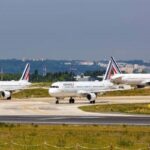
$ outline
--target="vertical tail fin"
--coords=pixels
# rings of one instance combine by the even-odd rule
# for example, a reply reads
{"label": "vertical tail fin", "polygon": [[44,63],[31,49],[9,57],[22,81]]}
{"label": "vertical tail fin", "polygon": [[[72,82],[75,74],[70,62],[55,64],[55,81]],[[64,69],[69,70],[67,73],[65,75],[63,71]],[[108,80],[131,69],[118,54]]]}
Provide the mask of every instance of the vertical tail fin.
{"label": "vertical tail fin", "polygon": [[109,61],[105,74],[103,80],[110,80],[111,75],[112,61],[113,60]]}
{"label": "vertical tail fin", "polygon": [[121,74],[121,72],[114,58],[112,56],[111,59],[109,62],[108,66],[106,70],[105,76],[104,76],[103,80],[110,80],[112,75],[117,74]]}
{"label": "vertical tail fin", "polygon": [[30,68],[30,64],[28,63],[27,63],[22,75],[20,79],[20,80],[29,81]]}
{"label": "vertical tail fin", "polygon": [[112,66],[112,70],[113,74],[121,74],[122,73],[119,68],[114,58],[112,57],[111,56]]}

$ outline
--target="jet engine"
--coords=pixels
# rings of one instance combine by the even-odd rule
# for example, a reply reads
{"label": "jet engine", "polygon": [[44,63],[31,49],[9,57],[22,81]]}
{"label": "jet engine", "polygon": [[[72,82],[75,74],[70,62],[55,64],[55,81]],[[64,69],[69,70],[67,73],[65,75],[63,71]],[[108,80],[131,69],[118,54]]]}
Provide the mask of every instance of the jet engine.
{"label": "jet engine", "polygon": [[92,103],[95,103],[96,95],[95,93],[91,93],[87,95],[87,99]]}
{"label": "jet engine", "polygon": [[3,98],[9,100],[11,99],[11,92],[7,91],[3,91],[2,94]]}
{"label": "jet engine", "polygon": [[138,89],[143,88],[146,86],[144,85],[138,85],[136,86]]}

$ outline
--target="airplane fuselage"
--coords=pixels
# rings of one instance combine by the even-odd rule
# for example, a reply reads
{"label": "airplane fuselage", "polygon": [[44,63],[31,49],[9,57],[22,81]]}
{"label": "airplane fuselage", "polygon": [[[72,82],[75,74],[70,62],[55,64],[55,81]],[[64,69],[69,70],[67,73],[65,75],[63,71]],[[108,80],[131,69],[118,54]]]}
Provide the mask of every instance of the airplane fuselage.
{"label": "airplane fuselage", "polygon": [[23,89],[30,85],[31,83],[27,81],[0,81],[0,91],[14,91],[18,90]]}
{"label": "airplane fuselage", "polygon": [[97,93],[114,90],[117,87],[113,85],[114,84],[108,81],[89,81],[85,82],[87,81],[83,81],[81,82],[59,82],[53,83],[51,87],[49,89],[49,94],[54,97],[74,97],[81,96],[85,95],[89,93]]}
{"label": "airplane fuselage", "polygon": [[121,84],[136,85],[145,85],[150,83],[150,74],[116,74],[115,76],[114,74],[111,78],[111,81],[114,83]]}

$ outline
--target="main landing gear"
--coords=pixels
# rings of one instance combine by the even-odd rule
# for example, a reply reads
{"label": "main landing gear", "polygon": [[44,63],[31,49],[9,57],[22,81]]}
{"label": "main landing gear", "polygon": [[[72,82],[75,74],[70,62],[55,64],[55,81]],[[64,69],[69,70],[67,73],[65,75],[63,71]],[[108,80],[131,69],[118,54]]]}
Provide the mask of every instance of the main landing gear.
{"label": "main landing gear", "polygon": [[91,101],[90,100],[90,104],[95,104],[95,100]]}
{"label": "main landing gear", "polygon": [[7,100],[11,100],[11,96],[7,98]]}
{"label": "main landing gear", "polygon": [[[71,104],[75,103],[75,99],[73,99],[72,96],[69,100],[70,105]],[[59,104],[59,102],[60,98],[56,98],[56,102],[54,103]]]}
{"label": "main landing gear", "polygon": [[75,100],[71,97],[69,100],[70,105],[71,104],[75,103]]}

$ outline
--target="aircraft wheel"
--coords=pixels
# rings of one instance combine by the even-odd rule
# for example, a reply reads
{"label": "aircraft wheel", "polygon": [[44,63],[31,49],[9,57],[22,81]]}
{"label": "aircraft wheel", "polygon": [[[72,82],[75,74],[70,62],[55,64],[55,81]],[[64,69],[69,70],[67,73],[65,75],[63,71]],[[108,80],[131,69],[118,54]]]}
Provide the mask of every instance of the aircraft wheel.
{"label": "aircraft wheel", "polygon": [[71,104],[71,99],[69,99],[69,103]]}
{"label": "aircraft wheel", "polygon": [[74,103],[76,101],[72,98],[70,98],[69,101],[70,104]]}
{"label": "aircraft wheel", "polygon": [[91,104],[95,104],[95,99],[94,101],[90,101]]}
{"label": "aircraft wheel", "polygon": [[73,100],[71,99],[73,98],[69,99],[69,103],[72,104]]}
{"label": "aircraft wheel", "polygon": [[59,104],[59,100],[56,100],[56,104]]}
{"label": "aircraft wheel", "polygon": [[76,100],[72,99],[72,103],[75,103],[75,101]]}
{"label": "aircraft wheel", "polygon": [[11,96],[7,98],[7,100],[11,100]]}

